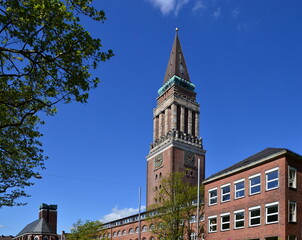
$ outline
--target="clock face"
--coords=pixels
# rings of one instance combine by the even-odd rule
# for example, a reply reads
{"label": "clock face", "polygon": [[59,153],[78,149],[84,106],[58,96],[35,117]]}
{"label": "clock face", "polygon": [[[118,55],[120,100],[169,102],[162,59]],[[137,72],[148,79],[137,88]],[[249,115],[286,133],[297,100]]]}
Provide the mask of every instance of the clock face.
{"label": "clock face", "polygon": [[184,163],[185,165],[190,167],[194,167],[195,163],[195,157],[194,153],[187,151],[185,151],[184,156]]}
{"label": "clock face", "polygon": [[157,168],[161,167],[163,162],[163,154],[161,154],[163,153],[159,154],[155,157],[154,162],[154,167]]}

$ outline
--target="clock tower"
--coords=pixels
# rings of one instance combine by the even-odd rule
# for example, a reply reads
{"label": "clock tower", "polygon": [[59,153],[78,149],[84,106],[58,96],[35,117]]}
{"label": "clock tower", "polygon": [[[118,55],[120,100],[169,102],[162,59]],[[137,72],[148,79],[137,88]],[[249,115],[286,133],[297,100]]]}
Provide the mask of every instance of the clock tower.
{"label": "clock tower", "polygon": [[203,149],[202,140],[199,135],[199,121],[200,107],[196,100],[196,92],[194,92],[195,86],[190,80],[184,57],[180,44],[177,29],[164,79],[163,86],[158,90],[157,105],[153,112],[153,141],[150,146],[150,151],[147,157],[147,207],[160,200],[155,198],[155,192],[161,187],[160,183],[161,179],[167,177],[170,173],[182,171],[186,175],[184,180],[197,185],[198,174],[197,167],[198,163],[197,159],[200,159],[200,179],[203,180],[205,176],[204,172],[205,164],[205,150]]}

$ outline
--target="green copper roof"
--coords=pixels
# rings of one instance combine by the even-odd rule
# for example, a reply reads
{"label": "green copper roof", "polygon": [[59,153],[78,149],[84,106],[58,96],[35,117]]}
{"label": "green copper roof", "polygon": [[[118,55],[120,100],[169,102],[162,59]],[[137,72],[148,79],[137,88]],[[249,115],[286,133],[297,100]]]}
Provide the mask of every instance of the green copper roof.
{"label": "green copper roof", "polygon": [[192,91],[195,89],[195,85],[192,83],[180,77],[175,75],[172,77],[166,82],[164,84],[158,91],[158,94],[161,95],[169,88],[174,85],[177,85],[185,88]]}

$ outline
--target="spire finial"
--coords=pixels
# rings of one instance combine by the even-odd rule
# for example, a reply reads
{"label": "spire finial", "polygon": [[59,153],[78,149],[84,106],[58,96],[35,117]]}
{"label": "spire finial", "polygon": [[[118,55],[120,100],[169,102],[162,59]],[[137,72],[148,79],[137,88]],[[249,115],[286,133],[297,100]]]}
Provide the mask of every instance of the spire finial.
{"label": "spire finial", "polygon": [[179,29],[178,30],[177,26],[175,30],[176,32],[177,34]]}

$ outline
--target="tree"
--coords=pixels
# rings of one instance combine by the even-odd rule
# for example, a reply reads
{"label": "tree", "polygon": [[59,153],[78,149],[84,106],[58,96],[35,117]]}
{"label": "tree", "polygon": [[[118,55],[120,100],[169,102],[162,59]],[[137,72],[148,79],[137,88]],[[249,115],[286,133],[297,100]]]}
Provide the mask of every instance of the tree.
{"label": "tree", "polygon": [[[197,222],[194,221],[197,211],[197,187],[185,181],[186,175],[180,171],[175,173],[171,173],[167,178],[163,178],[160,183],[160,188],[158,188],[155,195],[156,203],[150,207],[148,220],[152,225],[151,231],[159,238],[157,239],[169,240],[190,239],[191,233],[196,231],[196,226]],[[203,213],[203,207],[200,206],[199,216],[201,217]],[[199,235],[200,237],[203,230],[202,226],[199,226]],[[200,189],[200,196],[203,196],[203,186]]]}
{"label": "tree", "polygon": [[71,230],[71,233],[67,235],[67,240],[86,240],[97,239],[101,233],[103,228],[103,224],[99,221],[92,221],[86,220],[85,222],[81,220],[78,220],[73,226]]}
{"label": "tree", "polygon": [[68,103],[72,101],[87,102],[89,90],[96,87],[100,79],[91,75],[91,70],[96,68],[101,61],[105,61],[114,55],[112,50],[101,51],[102,44],[100,39],[94,39],[83,27],[80,23],[80,17],[89,18],[98,22],[105,22],[105,11],[99,11],[90,5],[91,0],[0,0],[0,131],[0,207],[26,204],[15,201],[20,197],[27,196],[24,188],[33,184],[31,178],[39,176],[39,170],[44,169],[44,162],[47,158],[43,153],[42,144],[39,139],[42,135],[39,131],[40,124],[44,124],[41,118],[41,114],[53,116],[56,112],[56,106],[58,102]]}

